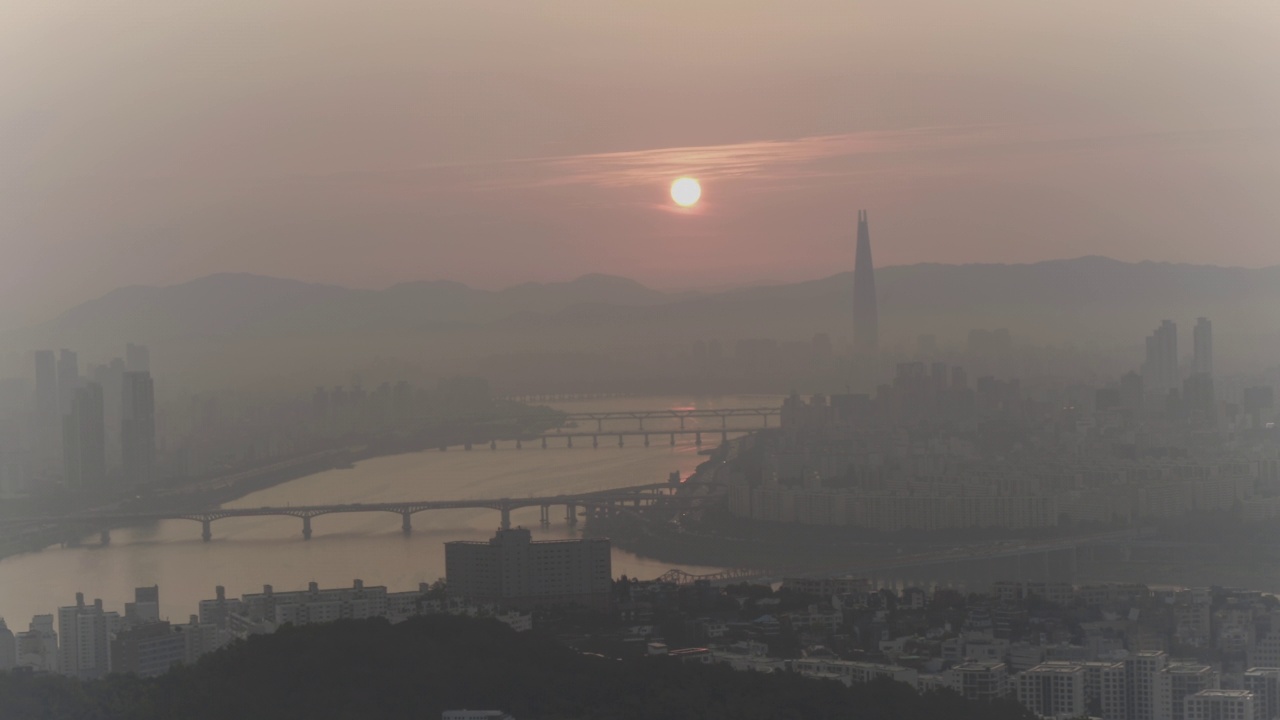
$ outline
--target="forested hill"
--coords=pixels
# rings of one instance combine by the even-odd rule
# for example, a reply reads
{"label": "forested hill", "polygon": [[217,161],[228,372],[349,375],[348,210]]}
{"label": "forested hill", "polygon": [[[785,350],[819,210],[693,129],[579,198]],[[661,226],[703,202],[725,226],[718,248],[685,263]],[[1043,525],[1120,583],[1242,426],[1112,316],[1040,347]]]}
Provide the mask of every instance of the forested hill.
{"label": "forested hill", "polygon": [[787,719],[922,720],[1030,720],[1031,716],[1014,704],[988,705],[968,702],[951,693],[919,694],[904,684],[882,683],[845,689],[841,684],[785,675],[767,676],[656,658],[624,662],[583,655],[538,634],[518,634],[497,622],[439,616],[420,618],[394,626],[382,621],[345,621],[329,625],[289,628],[244,642],[154,680],[115,676],[102,681],[80,682],[53,676],[0,674],[0,718],[7,720],[51,719],[66,720],[293,720],[434,720],[447,708],[502,709],[520,720],[590,719],[717,720]]}

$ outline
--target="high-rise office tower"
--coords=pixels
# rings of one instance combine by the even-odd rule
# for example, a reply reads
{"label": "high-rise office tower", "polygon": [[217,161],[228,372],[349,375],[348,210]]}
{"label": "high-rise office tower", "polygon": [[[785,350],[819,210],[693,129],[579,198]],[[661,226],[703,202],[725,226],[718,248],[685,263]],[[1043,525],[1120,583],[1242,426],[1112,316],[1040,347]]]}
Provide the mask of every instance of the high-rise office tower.
{"label": "high-rise office tower", "polygon": [[41,469],[56,467],[61,458],[61,442],[62,426],[58,398],[58,379],[55,353],[49,349],[35,352],[36,380],[36,455]]}
{"label": "high-rise office tower", "polygon": [[126,370],[125,360],[116,357],[109,364],[96,366],[91,376],[94,382],[102,386],[104,397],[107,466],[110,472],[118,472],[122,464],[121,445],[122,401],[124,392],[123,375]]}
{"label": "high-rise office tower", "polygon": [[38,411],[42,414],[47,413],[57,417],[57,379],[56,360],[54,352],[50,350],[42,350],[35,353],[36,385],[36,402]]}
{"label": "high-rise office tower", "polygon": [[121,412],[122,463],[126,484],[148,484],[153,481],[155,457],[156,437],[154,386],[149,372],[126,372],[123,377],[123,394]]}
{"label": "high-rise office tower", "polygon": [[853,340],[856,381],[865,389],[875,386],[875,366],[878,353],[878,315],[873,262],[868,226],[867,211],[859,211],[858,219],[854,277],[853,318]]}
{"label": "high-rise office tower", "polygon": [[106,450],[103,390],[99,384],[90,382],[77,389],[73,398],[71,412],[63,417],[63,443],[65,478],[70,487],[81,489],[101,488],[106,478]]}
{"label": "high-rise office tower", "polygon": [[79,385],[79,375],[78,356],[74,351],[63,349],[59,352],[57,367],[57,379],[59,414],[64,415],[70,412],[75,395],[75,391]]}
{"label": "high-rise office tower", "polygon": [[1212,324],[1209,319],[1203,317],[1198,318],[1193,330],[1193,354],[1192,373],[1202,373],[1212,376],[1213,372],[1213,353]]}
{"label": "high-rise office tower", "polygon": [[130,372],[150,372],[150,352],[147,346],[128,343],[126,347],[125,369]]}
{"label": "high-rise office tower", "polygon": [[1177,326],[1172,320],[1165,320],[1146,340],[1146,361],[1143,368],[1144,383],[1147,390],[1163,393],[1180,388],[1180,377],[1178,365],[1177,336]]}

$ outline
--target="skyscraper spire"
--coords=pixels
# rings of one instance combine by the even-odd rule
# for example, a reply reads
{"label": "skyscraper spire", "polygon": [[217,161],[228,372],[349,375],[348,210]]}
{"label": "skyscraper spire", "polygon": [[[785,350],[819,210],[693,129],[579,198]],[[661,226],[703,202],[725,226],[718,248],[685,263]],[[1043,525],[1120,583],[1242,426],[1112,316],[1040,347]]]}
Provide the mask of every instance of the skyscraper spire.
{"label": "skyscraper spire", "polygon": [[858,212],[857,238],[854,275],[853,328],[855,367],[858,384],[873,387],[875,362],[878,351],[878,315],[874,273],[867,215],[865,209]]}

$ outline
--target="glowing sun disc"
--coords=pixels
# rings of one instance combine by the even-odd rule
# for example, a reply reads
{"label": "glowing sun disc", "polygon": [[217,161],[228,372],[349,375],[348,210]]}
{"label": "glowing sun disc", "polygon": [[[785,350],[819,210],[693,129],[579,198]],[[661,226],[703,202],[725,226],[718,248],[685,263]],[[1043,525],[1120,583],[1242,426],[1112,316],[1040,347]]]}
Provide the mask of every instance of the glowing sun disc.
{"label": "glowing sun disc", "polygon": [[670,190],[671,196],[675,203],[683,207],[691,207],[699,201],[701,194],[701,188],[699,183],[695,179],[688,177],[681,177],[673,182]]}

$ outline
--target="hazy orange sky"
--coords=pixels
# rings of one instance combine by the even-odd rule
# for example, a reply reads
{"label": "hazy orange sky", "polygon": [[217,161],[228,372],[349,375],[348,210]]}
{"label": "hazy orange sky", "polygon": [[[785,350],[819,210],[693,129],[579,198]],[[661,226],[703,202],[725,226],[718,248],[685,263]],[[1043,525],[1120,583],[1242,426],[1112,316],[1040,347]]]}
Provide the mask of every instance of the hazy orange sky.
{"label": "hazy orange sky", "polygon": [[[852,265],[855,209],[869,209],[877,263],[1022,261],[1085,255],[1253,266],[1280,264],[1280,9],[1275,0],[1080,0],[1062,3],[1009,0],[577,1],[90,0],[6,0],[0,11],[0,324],[34,320],[124,284],[166,284],[220,271],[246,271],[363,287],[442,277],[485,287],[602,272],[627,275],[660,288],[819,278]],[[702,178],[705,198],[695,212],[674,212],[666,186],[681,173]]]}

